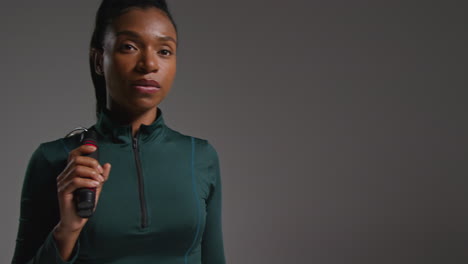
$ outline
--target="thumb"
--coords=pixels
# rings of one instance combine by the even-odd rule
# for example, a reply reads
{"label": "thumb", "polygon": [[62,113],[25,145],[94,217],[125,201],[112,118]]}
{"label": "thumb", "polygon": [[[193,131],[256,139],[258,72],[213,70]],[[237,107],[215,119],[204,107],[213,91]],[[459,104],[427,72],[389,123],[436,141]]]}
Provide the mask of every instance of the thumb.
{"label": "thumb", "polygon": [[110,163],[106,163],[105,165],[104,163],[103,169],[103,173],[102,175],[104,179],[104,181],[107,181],[109,177],[111,168],[111,164]]}
{"label": "thumb", "polygon": [[104,184],[107,180],[109,176],[111,167],[110,163],[105,163],[103,167],[103,173],[102,175],[104,179],[104,182],[101,183],[96,189],[95,210],[96,209],[99,199],[102,189]]}

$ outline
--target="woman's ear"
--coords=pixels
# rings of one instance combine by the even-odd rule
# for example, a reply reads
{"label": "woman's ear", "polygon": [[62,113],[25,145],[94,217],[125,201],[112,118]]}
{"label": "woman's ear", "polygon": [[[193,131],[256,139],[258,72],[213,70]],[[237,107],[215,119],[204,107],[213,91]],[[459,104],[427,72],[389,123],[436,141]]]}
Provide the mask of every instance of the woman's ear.
{"label": "woman's ear", "polygon": [[96,74],[103,76],[104,76],[103,65],[103,57],[102,50],[97,49],[93,49],[93,58],[94,66]]}

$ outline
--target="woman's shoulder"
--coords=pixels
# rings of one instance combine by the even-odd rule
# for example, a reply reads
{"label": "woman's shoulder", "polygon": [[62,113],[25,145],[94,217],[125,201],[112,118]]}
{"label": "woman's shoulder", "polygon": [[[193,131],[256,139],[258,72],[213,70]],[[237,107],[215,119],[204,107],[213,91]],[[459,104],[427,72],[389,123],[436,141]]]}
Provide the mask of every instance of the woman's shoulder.
{"label": "woman's shoulder", "polygon": [[40,156],[51,164],[61,163],[65,160],[67,160],[69,152],[73,149],[79,144],[81,135],[77,134],[72,136],[59,138],[47,141],[40,142],[33,155]]}
{"label": "woman's shoulder", "polygon": [[171,138],[177,141],[182,141],[189,142],[194,145],[193,146],[196,152],[200,155],[211,158],[218,158],[218,154],[215,147],[212,143],[212,141],[207,138],[203,137],[199,137],[180,132],[173,129],[169,127],[166,127],[167,130],[166,135]]}

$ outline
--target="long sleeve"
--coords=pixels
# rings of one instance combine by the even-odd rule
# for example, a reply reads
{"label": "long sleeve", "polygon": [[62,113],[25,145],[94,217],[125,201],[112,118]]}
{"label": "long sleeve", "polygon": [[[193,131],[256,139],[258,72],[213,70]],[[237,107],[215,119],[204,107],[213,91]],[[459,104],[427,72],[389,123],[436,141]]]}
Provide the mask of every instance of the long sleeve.
{"label": "long sleeve", "polygon": [[23,183],[21,197],[19,224],[14,255],[11,264],[69,264],[74,263],[78,255],[80,246],[78,240],[73,251],[71,259],[65,262],[61,257],[55,240],[52,233],[53,229],[58,222],[59,216],[56,188],[56,175],[59,171],[45,158],[42,148],[43,144],[41,144],[32,155],[29,161]]}
{"label": "long sleeve", "polygon": [[219,159],[216,150],[208,142],[208,154],[211,161],[210,168],[214,182],[213,188],[207,200],[206,228],[203,235],[202,244],[202,264],[222,264],[226,263],[224,252],[223,236],[222,229],[222,189]]}

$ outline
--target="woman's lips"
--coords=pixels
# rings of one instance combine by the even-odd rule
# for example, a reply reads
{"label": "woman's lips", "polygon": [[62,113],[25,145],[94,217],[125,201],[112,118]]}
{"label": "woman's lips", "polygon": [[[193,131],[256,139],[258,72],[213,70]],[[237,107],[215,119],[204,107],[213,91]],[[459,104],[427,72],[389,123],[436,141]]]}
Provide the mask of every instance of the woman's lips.
{"label": "woman's lips", "polygon": [[160,88],[160,84],[156,81],[151,79],[139,79],[141,80],[137,80],[132,83],[133,85],[146,86],[151,86],[155,87]]}
{"label": "woman's lips", "polygon": [[160,85],[157,81],[149,79],[139,79],[141,80],[137,80],[132,83],[132,87],[133,87],[140,92],[145,93],[154,93],[160,90]]}
{"label": "woman's lips", "polygon": [[160,89],[160,88],[153,86],[152,86],[135,85],[131,86],[139,92],[146,93],[155,93],[159,91]]}

